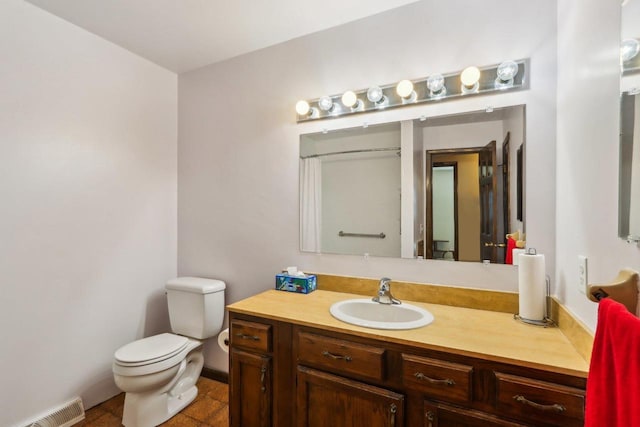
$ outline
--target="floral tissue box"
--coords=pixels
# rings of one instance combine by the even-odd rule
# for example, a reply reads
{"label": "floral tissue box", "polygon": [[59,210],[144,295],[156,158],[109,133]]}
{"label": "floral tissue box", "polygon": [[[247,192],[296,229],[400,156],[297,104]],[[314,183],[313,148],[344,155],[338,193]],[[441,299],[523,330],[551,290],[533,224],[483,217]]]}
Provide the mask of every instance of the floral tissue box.
{"label": "floral tissue box", "polygon": [[307,294],[315,290],[317,286],[316,277],[315,275],[293,276],[286,274],[276,274],[276,284],[275,288],[278,290]]}

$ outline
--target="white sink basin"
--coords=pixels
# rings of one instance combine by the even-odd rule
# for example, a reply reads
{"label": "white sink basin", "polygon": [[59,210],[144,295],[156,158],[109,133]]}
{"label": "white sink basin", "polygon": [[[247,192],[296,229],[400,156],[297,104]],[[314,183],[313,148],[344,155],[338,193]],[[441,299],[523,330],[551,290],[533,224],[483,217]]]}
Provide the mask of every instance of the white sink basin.
{"label": "white sink basin", "polygon": [[374,302],[370,299],[354,299],[342,301],[333,304],[330,308],[330,313],[337,319],[347,323],[359,326],[377,329],[393,330],[408,329],[415,329],[430,324],[434,319],[433,315],[428,311],[422,308],[405,303],[389,305]]}

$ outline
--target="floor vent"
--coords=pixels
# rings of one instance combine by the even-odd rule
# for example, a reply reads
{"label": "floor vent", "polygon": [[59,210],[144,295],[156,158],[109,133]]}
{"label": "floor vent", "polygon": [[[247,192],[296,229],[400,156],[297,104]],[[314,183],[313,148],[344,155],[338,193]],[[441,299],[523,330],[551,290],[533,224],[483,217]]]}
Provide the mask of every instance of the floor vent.
{"label": "floor vent", "polygon": [[25,427],[69,427],[85,418],[85,414],[82,401],[79,397],[54,410],[47,415],[30,424]]}

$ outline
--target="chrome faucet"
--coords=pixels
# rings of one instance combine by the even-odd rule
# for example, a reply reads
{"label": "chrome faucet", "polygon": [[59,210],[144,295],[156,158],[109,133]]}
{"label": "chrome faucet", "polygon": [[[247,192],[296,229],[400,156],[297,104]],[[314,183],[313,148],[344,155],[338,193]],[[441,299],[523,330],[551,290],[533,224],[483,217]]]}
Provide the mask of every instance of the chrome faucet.
{"label": "chrome faucet", "polygon": [[385,277],[380,280],[378,292],[377,296],[373,297],[371,301],[377,302],[381,304],[385,304],[389,305],[394,304],[401,304],[401,301],[393,297],[391,293],[390,288],[391,279]]}

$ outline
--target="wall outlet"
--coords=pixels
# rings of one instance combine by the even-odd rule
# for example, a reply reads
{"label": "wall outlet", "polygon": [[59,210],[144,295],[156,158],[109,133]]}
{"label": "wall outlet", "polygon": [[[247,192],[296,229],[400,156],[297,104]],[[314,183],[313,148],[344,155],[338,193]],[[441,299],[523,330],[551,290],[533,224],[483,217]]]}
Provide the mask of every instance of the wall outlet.
{"label": "wall outlet", "polygon": [[587,256],[578,255],[578,270],[579,274],[578,289],[580,292],[586,295],[587,291],[588,283],[588,275]]}

